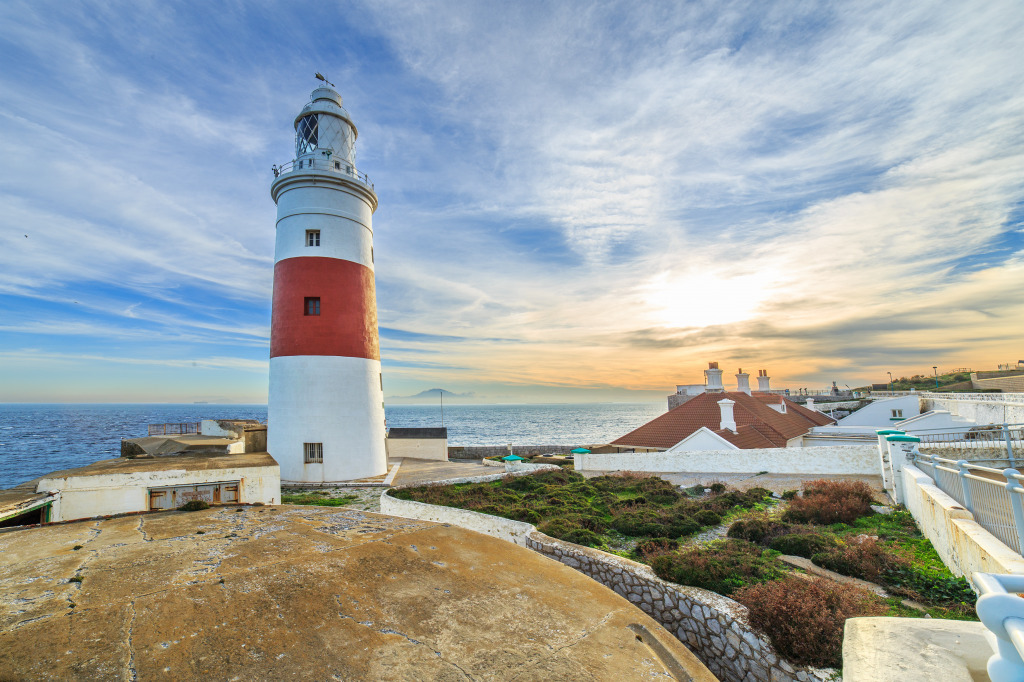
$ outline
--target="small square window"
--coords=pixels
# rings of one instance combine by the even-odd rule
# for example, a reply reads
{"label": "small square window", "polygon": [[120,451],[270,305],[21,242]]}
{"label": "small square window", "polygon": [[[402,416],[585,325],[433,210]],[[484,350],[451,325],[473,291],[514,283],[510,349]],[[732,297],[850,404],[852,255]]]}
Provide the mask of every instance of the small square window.
{"label": "small square window", "polygon": [[340,170],[341,166],[340,162],[336,161],[335,162],[335,169]]}
{"label": "small square window", "polygon": [[304,459],[305,463],[323,463],[323,450],[322,443],[316,442],[318,443],[304,443]]}
{"label": "small square window", "polygon": [[306,230],[306,247],[320,247],[320,230]]}
{"label": "small square window", "polygon": [[304,308],[304,315],[309,316],[320,316],[320,297],[306,297],[304,300],[305,303]]}

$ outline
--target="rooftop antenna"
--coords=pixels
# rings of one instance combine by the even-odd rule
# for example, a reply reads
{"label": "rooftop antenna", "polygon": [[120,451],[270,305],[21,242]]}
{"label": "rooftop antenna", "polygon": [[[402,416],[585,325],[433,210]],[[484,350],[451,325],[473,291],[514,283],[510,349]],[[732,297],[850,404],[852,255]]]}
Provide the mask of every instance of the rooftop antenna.
{"label": "rooftop antenna", "polygon": [[334,84],[329,81],[325,76],[318,72],[316,72],[315,75],[316,78],[321,81],[332,87],[335,87]]}

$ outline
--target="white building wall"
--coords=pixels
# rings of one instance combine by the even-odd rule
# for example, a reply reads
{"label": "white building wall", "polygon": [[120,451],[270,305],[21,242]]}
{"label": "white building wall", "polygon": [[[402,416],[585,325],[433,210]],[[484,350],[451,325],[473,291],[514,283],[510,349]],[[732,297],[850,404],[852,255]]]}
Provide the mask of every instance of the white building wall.
{"label": "white building wall", "polygon": [[734,445],[716,434],[706,427],[702,427],[692,434],[667,450],[666,452],[672,453],[679,452],[739,449]]}
{"label": "white building wall", "polygon": [[760,472],[792,474],[825,474],[880,475],[877,443],[859,445],[811,447],[690,451],[676,452],[580,454],[575,456],[575,470],[580,471],[626,471],[672,473],[751,473]]}
{"label": "white building wall", "polygon": [[447,439],[433,439],[389,438],[385,440],[388,458],[408,458],[443,461],[448,461]]}
{"label": "white building wall", "polygon": [[[282,481],[286,483],[305,482],[337,482],[382,475],[388,470],[385,443],[383,395],[380,384],[381,362],[367,359],[337,356],[279,356],[270,359],[270,385],[268,407],[268,451],[280,464]],[[323,464],[304,463],[303,445],[307,442],[323,444]],[[338,425],[355,425],[360,428],[345,428]]]}
{"label": "white building wall", "polygon": [[173,470],[101,474],[60,478],[42,478],[36,487],[38,492],[57,490],[61,492],[52,508],[51,521],[64,521],[117,514],[149,511],[148,490],[154,488],[234,481],[239,481],[239,503],[249,503],[280,504],[280,475],[278,466],[196,470]]}
{"label": "white building wall", "polygon": [[[893,423],[921,414],[921,397],[915,394],[875,401],[838,421],[838,426],[844,427],[851,426],[859,426],[872,427],[877,429],[892,428]],[[902,416],[893,419],[892,410],[902,410]]]}
{"label": "white building wall", "polygon": [[947,410],[952,414],[980,424],[1003,423],[1017,424],[1024,423],[1024,394],[1011,394],[1003,396],[995,394],[984,394],[976,395],[966,394],[962,397],[958,396],[941,397],[921,396],[927,409],[940,409]]}
{"label": "white building wall", "polygon": [[[372,233],[369,227],[347,216],[339,216],[339,212],[332,213],[314,212],[318,209],[308,208],[309,213],[293,214],[278,220],[276,235],[275,255],[277,262],[292,257],[331,257],[358,263],[373,270],[372,243]],[[306,230],[320,230],[320,246],[306,246]],[[282,197],[287,197],[290,192],[286,192]]]}

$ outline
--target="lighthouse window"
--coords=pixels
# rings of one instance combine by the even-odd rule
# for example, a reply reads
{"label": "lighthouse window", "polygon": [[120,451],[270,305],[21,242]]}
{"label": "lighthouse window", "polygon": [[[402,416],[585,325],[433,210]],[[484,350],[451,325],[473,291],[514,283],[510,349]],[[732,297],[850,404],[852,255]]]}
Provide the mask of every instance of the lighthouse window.
{"label": "lighthouse window", "polygon": [[320,297],[305,297],[305,316],[320,316]]}
{"label": "lighthouse window", "polygon": [[306,230],[306,247],[320,247],[320,230]]}
{"label": "lighthouse window", "polygon": [[316,114],[311,114],[305,116],[300,120],[296,130],[297,136],[297,150],[300,155],[317,149],[318,139],[318,118]]}
{"label": "lighthouse window", "polygon": [[323,463],[323,452],[322,443],[304,443],[304,461],[307,463]]}

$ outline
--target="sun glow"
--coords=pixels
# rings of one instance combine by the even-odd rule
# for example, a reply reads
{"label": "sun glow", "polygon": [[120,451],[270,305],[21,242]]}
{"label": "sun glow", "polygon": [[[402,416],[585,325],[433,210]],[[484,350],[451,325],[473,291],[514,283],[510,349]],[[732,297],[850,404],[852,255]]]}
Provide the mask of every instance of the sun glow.
{"label": "sun glow", "polygon": [[646,301],[655,322],[667,327],[688,328],[734,323],[751,318],[767,295],[767,283],[762,276],[749,275],[728,277],[709,272],[688,274],[684,276],[659,275],[644,287],[642,296]]}

